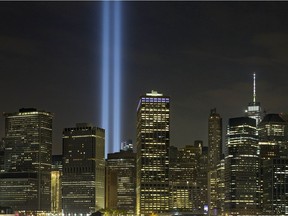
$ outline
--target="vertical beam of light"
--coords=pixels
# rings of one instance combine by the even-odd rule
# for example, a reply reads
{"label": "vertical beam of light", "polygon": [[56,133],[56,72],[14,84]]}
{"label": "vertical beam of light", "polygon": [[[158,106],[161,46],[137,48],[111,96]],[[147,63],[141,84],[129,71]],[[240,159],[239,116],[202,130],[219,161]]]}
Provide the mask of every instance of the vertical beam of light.
{"label": "vertical beam of light", "polygon": [[110,70],[109,66],[110,46],[110,30],[109,32],[110,24],[110,16],[109,12],[110,8],[109,5],[109,1],[104,1],[103,3],[102,14],[102,72],[102,80],[101,78],[102,83],[102,87],[101,92],[102,96],[101,100],[101,127],[105,129],[105,152],[109,151],[109,147],[108,147],[110,142],[109,138],[110,128],[109,121],[110,123],[109,116],[109,106],[110,108],[109,99],[110,92],[109,91],[110,87],[109,86]]}
{"label": "vertical beam of light", "polygon": [[121,59],[120,61],[121,55],[121,2],[119,1],[115,1],[114,4],[114,26],[113,31],[114,38],[113,42],[114,46],[113,66],[114,64],[113,73],[113,107],[113,151],[115,152],[120,150],[120,145],[121,139],[120,141],[121,125],[120,126],[121,118],[121,99],[120,101],[121,95]]}

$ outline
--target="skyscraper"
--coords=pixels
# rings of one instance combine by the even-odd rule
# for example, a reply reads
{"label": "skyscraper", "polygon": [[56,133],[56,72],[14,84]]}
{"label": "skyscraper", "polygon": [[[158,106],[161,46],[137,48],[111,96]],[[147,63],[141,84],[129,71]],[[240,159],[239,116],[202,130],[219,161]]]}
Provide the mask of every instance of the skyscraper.
{"label": "skyscraper", "polygon": [[199,162],[198,160],[197,180],[197,193],[199,197],[200,198],[196,199],[196,206],[198,210],[203,212],[203,214],[207,214],[208,212],[208,165],[208,148],[207,146],[203,146],[203,142],[195,141],[195,147],[197,142],[201,150],[200,153]]}
{"label": "skyscraper", "polygon": [[202,151],[202,146],[189,145],[182,148],[178,149],[174,147],[171,147],[170,158],[170,178],[171,186],[170,191],[171,197],[171,207],[174,211],[187,212],[199,213],[198,205],[196,206],[197,202],[200,198],[199,193],[197,186],[197,180],[198,172],[199,163],[198,165],[201,149]]}
{"label": "skyscraper", "polygon": [[229,215],[258,215],[260,203],[259,197],[260,193],[259,188],[259,176],[260,172],[259,167],[259,151],[258,140],[256,134],[256,120],[248,117],[240,117],[238,118],[233,118],[229,119],[227,131],[227,136],[225,166],[225,184],[226,190],[225,209],[225,213]]}
{"label": "skyscraper", "polygon": [[217,194],[217,167],[220,162],[222,153],[222,119],[218,113],[216,112],[216,108],[215,108],[211,110],[211,112],[208,121],[208,156],[209,160],[208,165],[208,194],[209,214],[212,215],[217,215],[217,209],[220,209],[220,206],[217,206],[217,199],[218,201]]}
{"label": "skyscraper", "polygon": [[263,160],[270,159],[278,156],[281,154],[285,154],[285,150],[287,145],[288,125],[286,121],[278,114],[267,114],[263,119],[258,126],[259,136],[259,142],[261,158]]}
{"label": "skyscraper", "polygon": [[62,197],[63,209],[65,214],[89,214],[105,207],[105,164],[104,153],[105,133],[104,129],[98,128],[86,123],[81,123],[72,128],[65,128],[63,132],[63,166],[62,189]]}
{"label": "skyscraper", "polygon": [[287,166],[288,156],[287,152],[288,144],[288,125],[286,121],[278,114],[267,114],[259,124],[258,126],[259,132],[259,144],[260,148],[261,168],[261,193],[263,214],[268,215],[283,215],[288,213],[287,195],[288,189],[288,177],[287,172],[288,168]]}
{"label": "skyscraper", "polygon": [[136,180],[137,184],[136,193],[137,199],[136,198],[137,216],[147,215],[153,212],[161,213],[169,211],[169,157],[170,135],[170,98],[161,94],[156,91],[153,91],[141,97],[137,109],[137,178]]}
{"label": "skyscraper", "polygon": [[5,121],[4,154],[5,161],[4,166],[4,172],[0,174],[0,205],[12,207],[14,210],[30,212],[45,212],[50,211],[50,202],[51,198],[50,185],[51,178],[50,174],[51,168],[52,136],[52,114],[48,112],[42,111],[32,108],[24,108],[14,113],[4,113]]}
{"label": "skyscraper", "polygon": [[253,101],[249,103],[246,111],[245,111],[247,116],[256,120],[256,127],[259,124],[262,119],[263,113],[261,109],[260,102],[257,102],[256,97],[256,73],[253,73]]}
{"label": "skyscraper", "polygon": [[269,159],[263,161],[263,177],[264,175],[263,184],[263,215],[288,215],[288,195],[287,197],[288,191],[288,156],[284,157],[278,157]]}
{"label": "skyscraper", "polygon": [[135,216],[136,194],[136,153],[133,153],[132,149],[126,151],[122,150],[120,152],[112,153],[108,154],[106,161],[106,208],[111,209],[116,209],[121,210],[126,212],[126,215]]}
{"label": "skyscraper", "polygon": [[212,108],[208,121],[208,149],[209,165],[208,163],[209,170],[216,170],[219,163],[221,159],[222,151],[222,119],[220,115],[216,112],[216,108],[214,108],[213,110]]}

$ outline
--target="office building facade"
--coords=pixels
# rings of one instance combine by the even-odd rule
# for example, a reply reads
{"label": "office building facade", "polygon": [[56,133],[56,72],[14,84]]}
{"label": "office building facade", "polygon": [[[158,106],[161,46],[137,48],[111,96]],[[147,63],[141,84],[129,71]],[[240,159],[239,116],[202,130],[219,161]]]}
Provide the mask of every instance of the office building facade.
{"label": "office building facade", "polygon": [[275,158],[263,161],[263,174],[264,178],[263,185],[263,215],[288,215],[288,195],[287,197],[288,191],[288,156],[284,157],[275,157]]}
{"label": "office building facade", "polygon": [[135,215],[136,197],[136,154],[131,150],[121,150],[120,152],[112,153],[108,154],[106,161],[106,209],[116,209],[120,211],[125,212],[126,215],[133,216]]}
{"label": "office building facade", "polygon": [[136,185],[136,215],[140,216],[148,215],[153,212],[158,213],[169,212],[169,157],[170,135],[170,98],[153,90],[152,92],[140,97],[139,103],[137,109],[137,156],[136,162],[137,166]]}
{"label": "office building facade", "polygon": [[63,156],[61,155],[52,155],[52,159],[51,178],[51,213],[55,215],[61,215],[62,213],[62,162]]}
{"label": "office building facade", "polygon": [[240,117],[238,118],[233,118],[229,119],[227,131],[227,136],[225,164],[225,185],[226,189],[225,202],[225,214],[232,215],[255,215],[259,214],[260,208],[260,185],[259,178],[260,172],[258,139],[256,133],[256,120],[248,117]]}
{"label": "office building facade", "polygon": [[199,162],[201,147],[192,145],[188,145],[183,148],[177,149],[171,149],[170,155],[170,181],[171,183],[170,188],[171,210],[181,212],[188,212],[199,213],[197,205],[196,207],[197,200],[199,200],[199,195],[197,187],[197,181]]}
{"label": "office building facade", "polygon": [[65,128],[63,132],[63,165],[62,188],[62,200],[63,210],[65,215],[83,214],[90,214],[99,210],[105,207],[105,163],[104,154],[105,130],[85,123],[81,123],[72,128]]}
{"label": "office building facade", "polygon": [[261,203],[264,215],[281,215],[288,214],[287,196],[288,190],[288,180],[287,182],[288,171],[287,173],[288,165],[287,161],[288,155],[287,149],[288,147],[288,127],[287,123],[280,114],[267,114],[259,124],[258,126],[259,134],[259,139],[261,170]]}
{"label": "office building facade", "polygon": [[51,190],[51,178],[50,174],[51,168],[52,136],[52,120],[53,116],[50,112],[40,111],[34,108],[24,108],[14,113],[4,113],[5,121],[4,154],[4,171],[0,175],[0,205],[5,206],[9,206],[16,210],[25,214],[31,213],[35,214],[43,212],[50,212]]}

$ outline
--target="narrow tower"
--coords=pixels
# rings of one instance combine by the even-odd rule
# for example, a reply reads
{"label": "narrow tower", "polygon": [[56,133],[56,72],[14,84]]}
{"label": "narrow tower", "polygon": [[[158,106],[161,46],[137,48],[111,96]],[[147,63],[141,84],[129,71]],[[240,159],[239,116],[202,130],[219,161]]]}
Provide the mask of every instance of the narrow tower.
{"label": "narrow tower", "polygon": [[209,215],[217,215],[220,208],[220,206],[217,206],[217,199],[218,201],[217,192],[217,181],[218,183],[217,176],[217,168],[221,160],[222,150],[222,119],[220,115],[216,112],[216,108],[215,108],[211,110],[211,112],[208,121],[208,161],[209,159],[208,166],[208,199],[209,211]]}
{"label": "narrow tower", "polygon": [[152,213],[163,213],[169,211],[169,159],[170,137],[170,98],[162,95],[155,91],[150,92],[140,98],[137,110],[137,171],[136,190],[137,198],[136,200],[137,216],[145,216]]}
{"label": "narrow tower", "polygon": [[246,111],[245,111],[247,116],[256,120],[256,127],[259,124],[262,119],[262,112],[260,104],[260,102],[257,102],[256,99],[256,74],[254,71],[253,76],[253,101],[249,103]]}

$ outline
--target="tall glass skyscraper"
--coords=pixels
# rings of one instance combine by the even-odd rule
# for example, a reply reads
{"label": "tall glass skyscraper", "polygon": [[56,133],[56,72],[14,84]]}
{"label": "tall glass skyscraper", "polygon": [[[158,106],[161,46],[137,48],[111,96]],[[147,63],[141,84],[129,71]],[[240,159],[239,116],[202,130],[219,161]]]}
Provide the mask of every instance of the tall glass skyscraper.
{"label": "tall glass skyscraper", "polygon": [[287,173],[288,168],[287,164],[288,158],[288,123],[278,114],[267,114],[259,124],[258,126],[259,132],[259,141],[261,161],[261,194],[263,214],[268,215],[283,215],[288,214],[287,194],[288,190],[288,177]]}
{"label": "tall glass skyscraper", "polygon": [[260,201],[260,193],[259,176],[260,172],[259,161],[259,150],[258,141],[256,133],[256,120],[248,117],[240,117],[238,118],[233,118],[229,119],[227,131],[227,136],[225,166],[225,185],[226,189],[225,210],[225,214],[232,215],[256,215],[259,213]]}
{"label": "tall glass skyscraper", "polygon": [[152,92],[140,97],[139,103],[137,109],[137,169],[136,207],[138,216],[147,215],[153,212],[160,213],[169,211],[169,157],[170,135],[170,98],[153,90]]}
{"label": "tall glass skyscraper", "polygon": [[0,206],[9,206],[18,211],[27,213],[44,212],[50,211],[51,189],[51,178],[50,174],[51,168],[52,136],[52,114],[48,112],[42,111],[32,108],[24,108],[14,113],[4,113],[5,119],[4,155],[4,171],[0,175]]}
{"label": "tall glass skyscraper", "polygon": [[105,164],[104,153],[105,133],[104,129],[98,128],[86,123],[76,124],[76,127],[69,128],[65,128],[63,132],[63,165],[62,188],[62,203],[65,216],[66,215],[90,214],[105,207]]}

